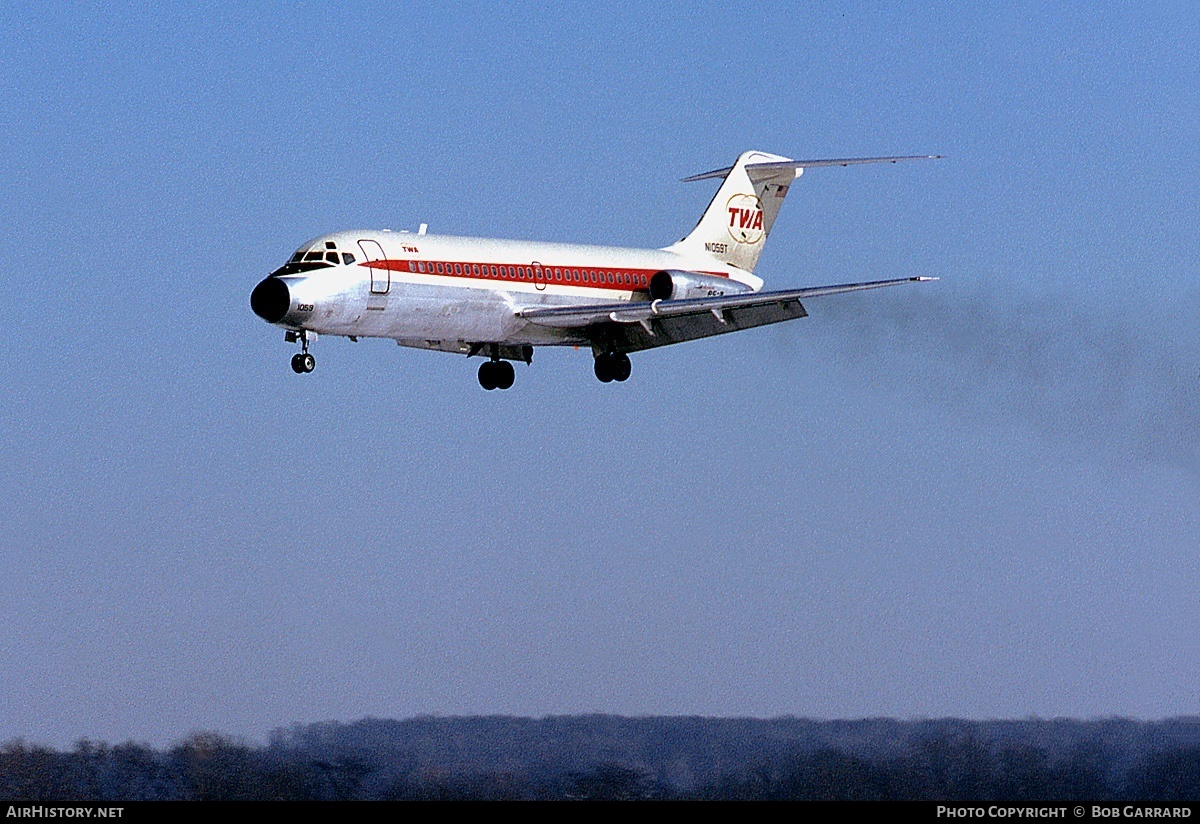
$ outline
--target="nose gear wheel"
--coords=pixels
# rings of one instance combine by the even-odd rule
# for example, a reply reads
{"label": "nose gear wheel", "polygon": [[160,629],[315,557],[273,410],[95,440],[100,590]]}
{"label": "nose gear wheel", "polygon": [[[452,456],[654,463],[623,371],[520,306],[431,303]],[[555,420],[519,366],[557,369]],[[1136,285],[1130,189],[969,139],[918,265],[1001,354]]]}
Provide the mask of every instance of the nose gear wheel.
{"label": "nose gear wheel", "polygon": [[311,354],[305,353],[296,353],[291,360],[291,366],[294,372],[301,374],[311,373],[315,367],[315,359]]}

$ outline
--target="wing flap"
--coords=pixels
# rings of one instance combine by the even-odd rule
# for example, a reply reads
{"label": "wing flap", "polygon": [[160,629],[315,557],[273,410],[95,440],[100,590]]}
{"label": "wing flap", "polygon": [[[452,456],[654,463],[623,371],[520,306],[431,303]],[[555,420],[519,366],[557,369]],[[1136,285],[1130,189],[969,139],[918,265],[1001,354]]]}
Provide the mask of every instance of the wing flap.
{"label": "wing flap", "polygon": [[637,324],[609,324],[597,328],[593,339],[604,343],[619,351],[632,352],[699,339],[804,317],[808,314],[799,299],[790,301],[715,311],[652,318]]}

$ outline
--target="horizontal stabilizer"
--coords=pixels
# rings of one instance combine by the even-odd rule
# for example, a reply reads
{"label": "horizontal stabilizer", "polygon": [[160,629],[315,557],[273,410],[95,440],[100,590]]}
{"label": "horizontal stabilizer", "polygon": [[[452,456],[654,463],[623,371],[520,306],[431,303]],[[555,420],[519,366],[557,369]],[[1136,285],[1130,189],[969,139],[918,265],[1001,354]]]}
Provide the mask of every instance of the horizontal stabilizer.
{"label": "horizontal stabilizer", "polygon": [[[746,163],[744,167],[751,179],[777,177],[781,172],[827,166],[845,166],[875,163],[893,163],[904,161],[926,159],[940,159],[942,155],[928,155],[924,156],[910,156],[832,159],[794,160],[752,163]],[[691,182],[709,179],[723,179],[735,168],[731,166],[684,178],[681,182]]]}

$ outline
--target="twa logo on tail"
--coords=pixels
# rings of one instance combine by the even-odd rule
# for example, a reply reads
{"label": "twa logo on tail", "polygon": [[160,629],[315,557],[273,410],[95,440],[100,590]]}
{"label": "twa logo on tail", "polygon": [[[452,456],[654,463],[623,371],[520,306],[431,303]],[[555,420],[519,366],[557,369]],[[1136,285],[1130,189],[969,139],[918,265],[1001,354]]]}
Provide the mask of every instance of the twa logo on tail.
{"label": "twa logo on tail", "polygon": [[735,241],[741,243],[752,244],[760,242],[764,236],[763,225],[764,218],[762,206],[758,197],[750,194],[736,194],[727,202],[728,230]]}

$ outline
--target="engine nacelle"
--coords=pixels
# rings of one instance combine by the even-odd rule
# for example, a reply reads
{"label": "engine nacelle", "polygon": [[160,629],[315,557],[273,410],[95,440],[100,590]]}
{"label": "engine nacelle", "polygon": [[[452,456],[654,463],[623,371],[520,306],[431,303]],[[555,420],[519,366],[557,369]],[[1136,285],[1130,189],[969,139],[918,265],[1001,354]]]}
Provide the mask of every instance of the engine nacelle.
{"label": "engine nacelle", "polygon": [[649,291],[651,298],[655,300],[663,300],[711,297],[741,293],[753,291],[750,286],[730,278],[678,270],[663,270],[654,274],[650,280]]}

